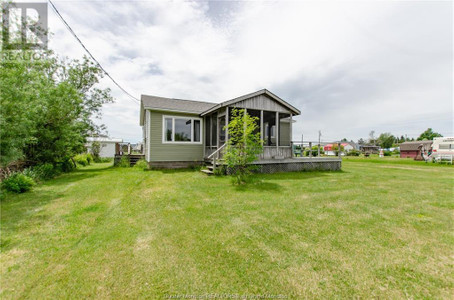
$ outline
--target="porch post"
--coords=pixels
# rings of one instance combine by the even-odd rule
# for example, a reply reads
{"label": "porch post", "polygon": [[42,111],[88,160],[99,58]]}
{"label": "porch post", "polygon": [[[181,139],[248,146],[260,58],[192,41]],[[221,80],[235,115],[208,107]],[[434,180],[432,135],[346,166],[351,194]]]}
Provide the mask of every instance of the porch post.
{"label": "porch post", "polygon": [[279,145],[279,121],[280,123],[279,118],[279,112],[276,112],[276,120],[275,124],[276,123],[275,131],[276,147],[278,151]]}
{"label": "porch post", "polygon": [[289,130],[290,128],[289,132],[289,136],[290,146],[292,143],[292,119],[293,115],[291,112],[290,117],[290,121]]}
{"label": "porch post", "polygon": [[311,159],[312,155],[312,142],[309,142],[309,156]]}
{"label": "porch post", "polygon": [[202,128],[202,136],[201,136],[203,148],[203,158],[207,157],[206,156],[206,116],[204,116],[203,119],[203,124],[201,124]]}
{"label": "porch post", "polygon": [[264,136],[263,119],[264,113],[262,109],[260,112],[260,132],[262,143],[262,147],[265,143]]}
{"label": "porch post", "polygon": [[229,116],[229,108],[227,105],[226,110],[226,122],[225,137],[225,142],[227,145],[228,141],[228,132]]}

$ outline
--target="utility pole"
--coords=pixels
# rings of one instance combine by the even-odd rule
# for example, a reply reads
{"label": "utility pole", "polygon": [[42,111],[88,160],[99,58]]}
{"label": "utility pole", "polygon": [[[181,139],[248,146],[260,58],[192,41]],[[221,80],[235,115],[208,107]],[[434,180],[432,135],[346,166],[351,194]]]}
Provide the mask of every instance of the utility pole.
{"label": "utility pole", "polygon": [[321,144],[320,146],[321,138],[321,132],[319,129],[318,147],[318,157],[320,157],[320,148]]}
{"label": "utility pole", "polygon": [[304,134],[302,134],[301,147],[302,150],[304,146],[304,144],[303,146],[304,142]]}

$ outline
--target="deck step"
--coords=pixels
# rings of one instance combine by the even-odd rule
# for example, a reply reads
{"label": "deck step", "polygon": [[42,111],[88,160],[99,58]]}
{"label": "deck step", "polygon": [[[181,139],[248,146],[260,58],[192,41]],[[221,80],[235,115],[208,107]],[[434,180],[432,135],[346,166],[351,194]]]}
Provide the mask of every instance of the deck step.
{"label": "deck step", "polygon": [[205,169],[203,169],[200,171],[208,175],[212,175],[215,173],[211,170]]}

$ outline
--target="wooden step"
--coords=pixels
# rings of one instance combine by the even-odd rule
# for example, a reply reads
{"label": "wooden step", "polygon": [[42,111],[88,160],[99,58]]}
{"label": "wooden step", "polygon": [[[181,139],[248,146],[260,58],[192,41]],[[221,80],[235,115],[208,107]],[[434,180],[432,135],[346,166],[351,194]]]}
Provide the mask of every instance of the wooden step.
{"label": "wooden step", "polygon": [[215,173],[212,171],[207,169],[203,169],[200,171],[208,175],[212,175]]}

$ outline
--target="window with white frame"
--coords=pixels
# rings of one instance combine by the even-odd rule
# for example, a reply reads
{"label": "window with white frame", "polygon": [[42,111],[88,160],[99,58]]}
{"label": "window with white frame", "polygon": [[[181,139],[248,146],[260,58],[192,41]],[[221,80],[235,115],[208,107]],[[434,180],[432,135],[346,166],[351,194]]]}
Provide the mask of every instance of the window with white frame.
{"label": "window with white frame", "polygon": [[201,119],[197,118],[184,117],[170,116],[163,116],[163,143],[201,143]]}

